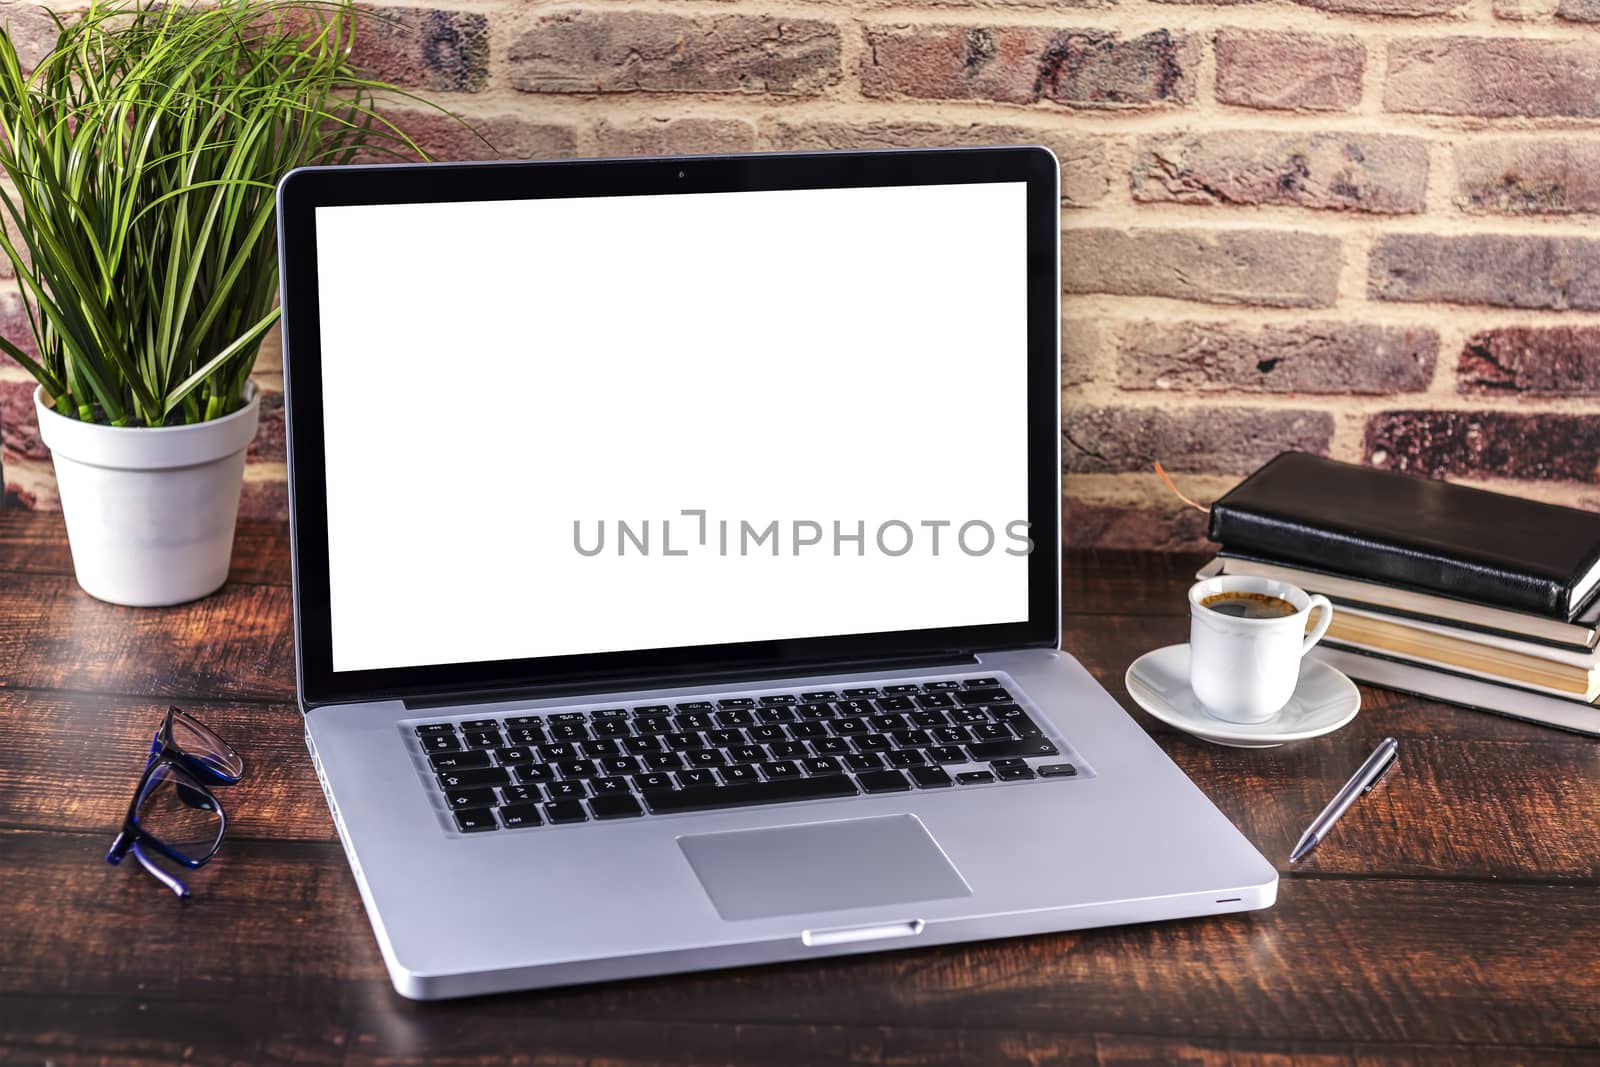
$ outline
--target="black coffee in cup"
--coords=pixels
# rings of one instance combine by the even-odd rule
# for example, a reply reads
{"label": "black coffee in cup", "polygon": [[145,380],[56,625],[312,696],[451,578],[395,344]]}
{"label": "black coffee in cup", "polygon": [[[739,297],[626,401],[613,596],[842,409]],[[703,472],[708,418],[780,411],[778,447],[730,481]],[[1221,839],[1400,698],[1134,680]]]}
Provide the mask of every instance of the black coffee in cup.
{"label": "black coffee in cup", "polygon": [[1210,595],[1200,600],[1201,605],[1222,615],[1246,619],[1267,619],[1282,618],[1295,614],[1296,608],[1290,601],[1269,594],[1245,591],[1228,591]]}

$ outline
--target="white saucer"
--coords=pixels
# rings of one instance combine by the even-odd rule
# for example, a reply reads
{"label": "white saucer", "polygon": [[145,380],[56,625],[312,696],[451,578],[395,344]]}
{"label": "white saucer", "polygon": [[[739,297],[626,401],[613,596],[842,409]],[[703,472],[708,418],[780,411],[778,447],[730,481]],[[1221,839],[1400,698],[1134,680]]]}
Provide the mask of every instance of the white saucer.
{"label": "white saucer", "polygon": [[1338,670],[1316,659],[1302,659],[1300,680],[1288,704],[1270,719],[1258,724],[1233,723],[1214,717],[1196,699],[1189,685],[1189,644],[1179,644],[1152,651],[1138,658],[1125,673],[1125,685],[1131,697],[1146,711],[1167,724],[1215,744],[1244,748],[1267,748],[1327,734],[1349,723],[1360,710],[1360,694],[1354,683]]}

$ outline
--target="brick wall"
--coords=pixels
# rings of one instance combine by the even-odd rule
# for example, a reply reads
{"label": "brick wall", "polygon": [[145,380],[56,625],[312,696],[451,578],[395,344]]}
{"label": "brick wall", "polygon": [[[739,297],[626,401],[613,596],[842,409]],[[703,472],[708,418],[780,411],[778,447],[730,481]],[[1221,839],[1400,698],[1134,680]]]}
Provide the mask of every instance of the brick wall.
{"label": "brick wall", "polygon": [[[1207,3],[1142,0],[993,0],[980,6],[944,0],[588,0],[572,3],[463,0],[455,8],[384,7],[396,24],[372,30],[361,49],[365,65],[467,115],[507,157],[1040,141],[1063,159],[1065,471],[1069,540],[1085,544],[1179,547],[1198,543],[1204,516],[1176,505],[1146,470],[1159,457],[1192,496],[1210,500],[1281,448],[1299,448],[1600,509],[1600,97],[1600,3],[1595,0],[1319,0]],[[53,487],[18,368],[0,366],[7,492],[22,505],[53,507]],[[280,375],[272,344],[260,362],[268,414],[247,475],[246,512],[283,513]],[[427,113],[401,112],[413,134],[442,159],[492,155],[465,132]],[[20,3],[0,4],[25,44],[45,29]],[[17,336],[15,297],[0,299],[0,327]]]}

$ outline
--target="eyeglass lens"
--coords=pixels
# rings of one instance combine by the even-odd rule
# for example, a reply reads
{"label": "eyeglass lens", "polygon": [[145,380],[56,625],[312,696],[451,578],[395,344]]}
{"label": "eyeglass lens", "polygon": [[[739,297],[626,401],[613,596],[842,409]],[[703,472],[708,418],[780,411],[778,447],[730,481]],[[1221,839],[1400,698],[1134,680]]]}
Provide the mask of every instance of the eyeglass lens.
{"label": "eyeglass lens", "polygon": [[141,795],[135,813],[140,829],[159,840],[172,850],[193,861],[203,861],[214,853],[220,844],[224,823],[220,811],[201,785],[179,767],[168,764],[154,769]]}

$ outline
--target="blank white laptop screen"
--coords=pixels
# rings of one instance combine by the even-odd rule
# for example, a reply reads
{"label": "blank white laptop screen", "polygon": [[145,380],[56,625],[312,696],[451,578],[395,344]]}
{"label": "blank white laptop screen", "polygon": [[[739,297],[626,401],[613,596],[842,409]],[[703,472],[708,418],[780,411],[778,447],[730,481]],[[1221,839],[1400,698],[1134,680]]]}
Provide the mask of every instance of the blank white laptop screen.
{"label": "blank white laptop screen", "polygon": [[984,184],[317,208],[333,669],[345,671],[1026,621],[1026,184]]}

